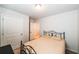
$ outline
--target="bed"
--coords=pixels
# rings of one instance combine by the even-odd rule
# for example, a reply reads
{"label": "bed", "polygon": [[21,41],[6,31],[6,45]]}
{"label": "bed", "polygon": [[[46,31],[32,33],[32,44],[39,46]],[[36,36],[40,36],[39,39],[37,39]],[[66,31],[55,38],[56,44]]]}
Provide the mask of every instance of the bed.
{"label": "bed", "polygon": [[44,31],[43,34],[45,36],[42,36],[31,41],[27,42],[23,44],[21,40],[21,48],[20,53],[23,54],[23,53],[28,54],[64,54],[65,52],[65,32],[61,33],[53,31]]}

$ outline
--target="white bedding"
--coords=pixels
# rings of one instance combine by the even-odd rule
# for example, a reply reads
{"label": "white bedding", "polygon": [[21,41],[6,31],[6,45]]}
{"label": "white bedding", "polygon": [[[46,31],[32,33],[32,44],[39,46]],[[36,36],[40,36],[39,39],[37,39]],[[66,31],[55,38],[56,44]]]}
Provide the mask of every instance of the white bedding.
{"label": "white bedding", "polygon": [[65,52],[65,40],[63,39],[64,40],[59,40],[51,39],[43,37],[40,37],[40,38],[33,40],[24,44],[25,45],[30,45],[34,48],[38,55],[39,54],[64,54]]}

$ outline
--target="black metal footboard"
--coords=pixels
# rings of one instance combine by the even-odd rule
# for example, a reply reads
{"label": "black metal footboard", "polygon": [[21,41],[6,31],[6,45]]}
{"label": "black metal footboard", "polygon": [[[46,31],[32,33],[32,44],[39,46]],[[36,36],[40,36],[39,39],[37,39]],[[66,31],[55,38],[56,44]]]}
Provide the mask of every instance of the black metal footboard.
{"label": "black metal footboard", "polygon": [[25,46],[22,42],[21,40],[20,52],[20,54],[36,54],[36,52],[32,46],[28,45]]}

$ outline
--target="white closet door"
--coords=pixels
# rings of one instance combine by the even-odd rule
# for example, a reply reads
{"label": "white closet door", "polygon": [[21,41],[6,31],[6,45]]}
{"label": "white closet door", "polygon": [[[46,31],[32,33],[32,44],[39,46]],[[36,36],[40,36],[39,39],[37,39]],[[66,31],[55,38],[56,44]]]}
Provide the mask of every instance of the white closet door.
{"label": "white closet door", "polygon": [[23,38],[23,19],[17,18],[12,17],[4,16],[2,20],[3,20],[2,29],[3,27],[3,33],[1,41],[2,46],[9,44],[11,44],[13,49],[14,49],[20,46],[20,42]]}

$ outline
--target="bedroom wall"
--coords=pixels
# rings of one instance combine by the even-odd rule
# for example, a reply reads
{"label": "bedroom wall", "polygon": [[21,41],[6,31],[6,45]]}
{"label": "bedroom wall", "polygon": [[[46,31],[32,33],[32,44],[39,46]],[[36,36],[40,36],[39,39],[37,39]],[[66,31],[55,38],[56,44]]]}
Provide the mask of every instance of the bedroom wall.
{"label": "bedroom wall", "polygon": [[1,45],[1,16],[0,18],[0,47]]}
{"label": "bedroom wall", "polygon": [[78,46],[79,42],[79,35],[78,37],[79,32],[78,34],[79,30],[77,29],[79,29],[78,22],[79,21],[78,16],[79,16],[78,13],[79,15],[79,10],[75,10],[67,12],[66,12],[59,14],[54,15],[45,17],[40,19],[40,21],[41,27],[40,25],[41,31],[41,33],[42,35],[44,30],[50,30],[48,31],[53,30],[54,30],[58,32],[65,32],[66,39],[65,37],[66,41],[68,47],[66,48],[69,49],[75,52],[79,52],[79,44]]}
{"label": "bedroom wall", "polygon": [[[1,19],[0,19],[0,46],[1,46]],[[1,18],[1,17],[0,17]]]}
{"label": "bedroom wall", "polygon": [[[78,35],[78,53],[79,51],[79,37]],[[77,28],[78,33],[79,36],[79,24],[78,22],[78,25],[77,24],[78,30]],[[78,20],[78,21],[79,22],[79,10],[78,11],[78,16],[77,14]]]}
{"label": "bedroom wall", "polygon": [[[0,19],[0,46],[1,46],[1,19]],[[0,17],[1,18],[1,17]]]}
{"label": "bedroom wall", "polygon": [[[11,44],[13,49],[17,48],[21,45],[18,44],[20,44],[20,40],[22,40],[24,42],[28,41],[29,29],[28,30],[29,26],[29,16],[26,15],[16,11],[8,9],[1,7],[0,6],[1,18],[1,24],[2,22],[1,27],[2,25],[1,32],[5,33],[3,34],[5,35],[1,35],[1,46],[3,46],[7,44]],[[11,35],[10,36],[10,34],[11,34]],[[5,39],[6,39],[6,40],[5,41]]]}

